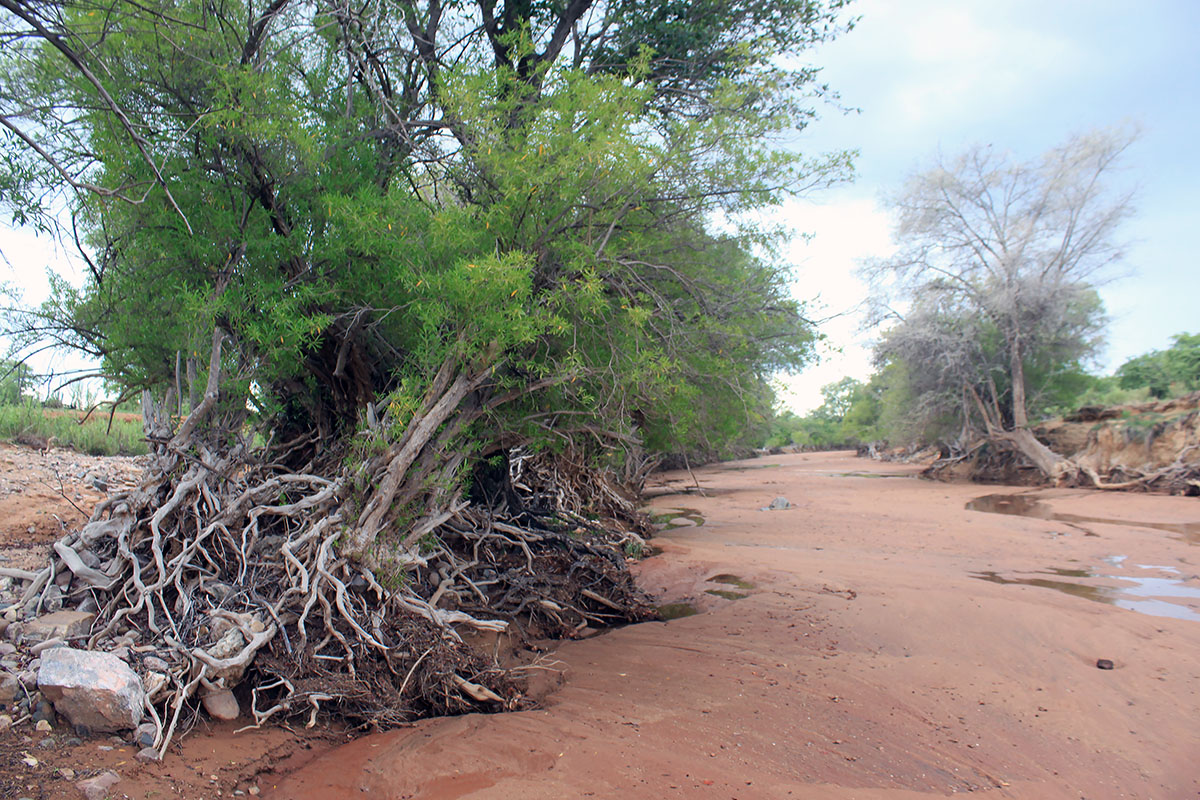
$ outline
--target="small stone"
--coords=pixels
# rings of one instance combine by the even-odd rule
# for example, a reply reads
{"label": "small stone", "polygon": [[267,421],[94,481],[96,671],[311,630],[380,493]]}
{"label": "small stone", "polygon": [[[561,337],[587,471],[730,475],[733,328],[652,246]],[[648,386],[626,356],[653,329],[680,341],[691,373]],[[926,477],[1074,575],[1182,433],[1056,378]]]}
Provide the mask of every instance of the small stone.
{"label": "small stone", "polygon": [[141,749],[136,755],[136,759],[141,762],[150,763],[161,761],[161,756],[157,750],[150,746],[148,746]]}
{"label": "small stone", "polygon": [[77,554],[82,562],[87,566],[94,569],[100,569],[102,561],[90,550],[84,549],[77,552]]}
{"label": "small stone", "polygon": [[0,732],[6,731],[13,726],[13,718],[6,714],[0,714]]}
{"label": "small stone", "polygon": [[32,716],[39,723],[43,721],[51,725],[55,719],[55,712],[52,705],[44,699],[38,699],[34,708]]}
{"label": "small stone", "polygon": [[130,652],[128,646],[121,646],[109,651],[110,654],[126,662],[128,662],[130,658]]}
{"label": "small stone", "polygon": [[202,703],[206,711],[215,719],[227,721],[237,719],[240,713],[240,709],[237,700],[231,691],[226,689],[213,692],[205,695],[202,699]]}
{"label": "small stone", "polygon": [[73,577],[73,573],[68,570],[64,570],[56,575],[55,579],[55,583],[60,589],[65,590],[69,587]]}
{"label": "small stone", "polygon": [[48,720],[43,718],[44,719],[38,719],[34,729],[38,732],[47,733],[52,732],[52,725]]}
{"label": "small stone", "polygon": [[37,747],[44,749],[50,749],[56,747],[58,743],[54,736],[47,736],[37,743]]}
{"label": "small stone", "polygon": [[31,643],[41,642],[51,638],[73,639],[87,636],[95,619],[95,614],[69,610],[60,611],[42,616],[25,623],[20,623],[20,641]]}
{"label": "small stone", "polygon": [[83,745],[83,740],[78,737],[71,737],[66,739],[62,744],[66,747],[77,747]]}
{"label": "small stone", "polygon": [[1107,659],[1098,659],[1096,663],[1096,668],[1103,670],[1114,670],[1114,661]]}
{"label": "small stone", "polygon": [[99,609],[98,604],[94,597],[89,594],[80,602],[76,608],[76,611],[83,613],[96,613]]}
{"label": "small stone", "polygon": [[0,704],[6,707],[11,704],[20,690],[20,682],[16,676],[8,672],[0,672]]}
{"label": "small stone", "polygon": [[786,509],[791,506],[790,502],[784,497],[780,496],[773,499],[767,508],[774,510]]}
{"label": "small stone", "polygon": [[251,785],[247,791],[251,795],[256,796],[260,794],[260,788],[256,785]]}
{"label": "small stone", "polygon": [[16,647],[10,642],[4,641],[6,642],[0,642],[0,657],[12,655],[16,652]]}
{"label": "small stone", "polygon": [[44,591],[42,602],[42,607],[53,614],[61,611],[63,607],[64,599],[63,589],[57,584],[50,584]]}
{"label": "small stone", "polygon": [[64,779],[69,781],[74,779],[75,775],[75,771],[70,768],[60,768],[58,771],[59,776]]}
{"label": "small stone", "polygon": [[103,800],[108,796],[109,792],[120,780],[119,776],[111,771],[106,771],[96,776],[76,783],[86,800]]}
{"label": "small stone", "polygon": [[134,743],[138,744],[142,747],[150,747],[154,745],[157,731],[154,723],[144,723],[139,725],[134,734]]}
{"label": "small stone", "polygon": [[144,666],[148,670],[165,673],[169,670],[169,664],[163,659],[156,656],[146,656],[143,661]]}

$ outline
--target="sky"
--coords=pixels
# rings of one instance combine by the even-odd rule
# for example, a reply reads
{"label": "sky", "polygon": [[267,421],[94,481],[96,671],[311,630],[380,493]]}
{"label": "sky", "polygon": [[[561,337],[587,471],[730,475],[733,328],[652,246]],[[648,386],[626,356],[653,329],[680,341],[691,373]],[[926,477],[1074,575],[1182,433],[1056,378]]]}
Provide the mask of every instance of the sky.
{"label": "sky", "polygon": [[1170,345],[1171,334],[1200,331],[1200,269],[1191,243],[1200,229],[1200,75],[1200,3],[1193,0],[1038,0],[859,0],[851,8],[861,18],[854,31],[808,54],[808,62],[822,68],[822,77],[857,114],[828,109],[795,143],[805,152],[858,149],[855,182],[786,204],[779,217],[798,232],[786,254],[796,266],[795,297],[819,300],[812,317],[841,315],[820,327],[827,338],[820,364],[781,381],[783,402],[800,413],[820,405],[820,387],[848,375],[863,380],[871,374],[870,347],[876,333],[862,330],[854,310],[867,291],[853,274],[860,260],[890,255],[892,222],[880,199],[941,152],[950,157],[976,144],[990,144],[1027,161],[1083,131],[1128,123],[1141,127],[1141,139],[1129,150],[1115,184],[1136,187],[1135,214],[1120,234],[1129,244],[1124,262],[1100,290],[1111,320],[1107,348],[1093,368],[1107,374],[1129,357]]}
{"label": "sky", "polygon": [[[859,261],[891,253],[891,221],[880,200],[940,151],[951,156],[974,144],[991,144],[1027,161],[1081,131],[1131,122],[1142,127],[1142,137],[1128,153],[1120,179],[1138,187],[1136,214],[1123,231],[1130,244],[1120,277],[1100,289],[1111,319],[1108,347],[1094,369],[1108,373],[1129,357],[1169,345],[1172,333],[1200,331],[1196,258],[1189,244],[1200,223],[1200,195],[1193,187],[1200,175],[1200,45],[1200,0],[859,0],[851,8],[861,18],[854,31],[807,54],[807,61],[822,68],[822,77],[856,113],[844,114],[832,107],[791,144],[808,154],[848,149],[858,150],[855,182],[786,204],[778,217],[797,232],[785,255],[795,266],[794,296],[809,302],[812,318],[834,317],[820,326],[826,337],[820,364],[781,380],[782,402],[801,413],[820,405],[820,387],[848,376],[868,378],[873,331],[862,331],[855,311],[867,290],[853,275]],[[12,264],[0,267],[0,279],[25,285],[27,300],[45,296],[44,267],[50,263],[72,275],[78,269],[49,243],[26,233],[0,230],[0,247]],[[49,366],[61,371],[76,364],[61,355]]]}

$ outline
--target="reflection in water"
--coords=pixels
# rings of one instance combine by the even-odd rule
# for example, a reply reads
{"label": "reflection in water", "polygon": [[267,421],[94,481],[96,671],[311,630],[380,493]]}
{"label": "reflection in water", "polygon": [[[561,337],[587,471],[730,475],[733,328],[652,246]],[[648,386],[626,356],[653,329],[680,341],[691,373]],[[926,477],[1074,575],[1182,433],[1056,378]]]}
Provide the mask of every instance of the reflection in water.
{"label": "reflection in water", "polygon": [[709,582],[720,583],[734,586],[741,589],[750,589],[754,588],[754,584],[735,575],[726,573],[722,573],[711,577],[706,580]]}
{"label": "reflection in water", "polygon": [[[1007,578],[990,571],[970,574],[974,578],[1000,584],[1027,585],[1050,589],[1086,599],[1111,605],[1144,614],[1196,621],[1200,621],[1200,613],[1189,607],[1157,598],[1177,598],[1183,600],[1200,601],[1200,588],[1189,586],[1177,578],[1095,575],[1085,570],[1050,568],[1044,574],[1083,578],[1096,577],[1127,583],[1133,585],[1118,587],[1096,586],[1080,583],[1039,578]],[[1174,568],[1142,567],[1149,569],[1162,569],[1178,573]]]}
{"label": "reflection in water", "polygon": [[983,572],[981,573],[972,573],[971,577],[995,583],[1027,585],[1051,589],[1098,602],[1111,604],[1114,600],[1110,589],[1065,581],[1059,581],[1036,578],[1005,578],[994,572]]}
{"label": "reflection in water", "polygon": [[1200,544],[1200,523],[1171,523],[1125,520],[1107,517],[1096,517],[1056,512],[1047,504],[1031,496],[1022,494],[1011,495],[993,494],[971,500],[965,506],[967,510],[1022,516],[1040,519],[1070,523],[1096,523],[1155,529],[1179,534],[1190,544]]}
{"label": "reflection in water", "polygon": [[664,513],[652,515],[651,520],[660,532],[672,530],[683,527],[699,527],[705,525],[705,519],[699,510],[692,508],[665,509]]}

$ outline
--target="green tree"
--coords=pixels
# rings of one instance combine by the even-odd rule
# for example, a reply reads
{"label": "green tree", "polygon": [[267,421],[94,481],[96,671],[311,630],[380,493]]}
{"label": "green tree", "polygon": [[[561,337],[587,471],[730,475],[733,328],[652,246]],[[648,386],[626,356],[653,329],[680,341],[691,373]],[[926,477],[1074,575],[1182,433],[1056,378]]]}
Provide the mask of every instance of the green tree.
{"label": "green tree", "polygon": [[[559,633],[637,606],[620,574],[566,533],[593,529],[595,516],[632,518],[634,491],[658,452],[719,448],[771,405],[767,377],[810,359],[813,335],[770,252],[772,237],[747,224],[748,215],[794,191],[841,178],[846,155],[804,159],[770,144],[811,120],[816,72],[782,66],[780,47],[795,51],[838,34],[841,1],[645,5],[634,2],[295,3],[288,0],[1,2],[5,46],[0,93],[0,124],[24,144],[3,175],[50,176],[79,195],[72,208],[91,271],[81,289],[58,281],[48,305],[15,318],[13,333],[29,342],[47,333],[100,358],[100,375],[128,395],[144,392],[159,482],[121,506],[104,507],[108,546],[122,568],[102,625],[110,629],[131,614],[173,642],[185,667],[173,691],[175,706],[211,682],[236,683],[257,648],[271,651],[255,672],[293,709],[317,704],[290,680],[337,657],[346,689],[328,701],[387,722],[407,713],[394,694],[406,687],[442,711],[511,699],[502,671],[479,665],[477,684],[427,658],[414,681],[390,682],[419,665],[391,662],[394,643],[425,638],[399,625],[422,623],[452,644],[454,624],[496,629],[521,614]],[[218,669],[195,655],[215,602],[180,592],[213,564],[239,593],[240,612],[263,614],[255,596],[270,600],[269,636],[246,628],[242,664]],[[519,574],[527,558],[594,579],[586,596]],[[28,187],[22,207],[48,212]],[[254,547],[272,540],[265,561]]]}

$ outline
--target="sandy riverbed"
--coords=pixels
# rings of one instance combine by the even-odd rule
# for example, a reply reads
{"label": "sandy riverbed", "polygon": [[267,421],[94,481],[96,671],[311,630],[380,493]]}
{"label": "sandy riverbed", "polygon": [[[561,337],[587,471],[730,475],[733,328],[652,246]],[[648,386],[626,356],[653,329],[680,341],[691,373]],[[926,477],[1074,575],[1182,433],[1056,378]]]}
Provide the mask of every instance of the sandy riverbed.
{"label": "sandy riverbed", "polygon": [[[340,746],[266,789],[275,798],[719,798],[915,798],[978,790],[1013,798],[1186,798],[1199,792],[1200,622],[1200,569],[1195,528],[1169,526],[1200,522],[1200,502],[1187,498],[939,484],[901,476],[915,468],[868,462],[844,453],[791,455],[714,466],[697,472],[709,495],[664,494],[651,501],[657,511],[690,516],[654,541],[664,552],[638,566],[645,585],[665,602],[685,602],[702,613],[664,623],[648,623],[560,647],[545,667],[563,670],[562,685],[538,711],[436,720]],[[973,497],[1008,492],[1032,494],[1071,522],[966,511]],[[1166,529],[1083,521],[1079,517],[1169,523]],[[776,495],[790,499],[790,509],[760,512]],[[675,489],[689,485],[682,475],[667,475]],[[1097,659],[1111,659],[1116,669],[1098,670]],[[1158,617],[1119,604],[1171,615]]]}

